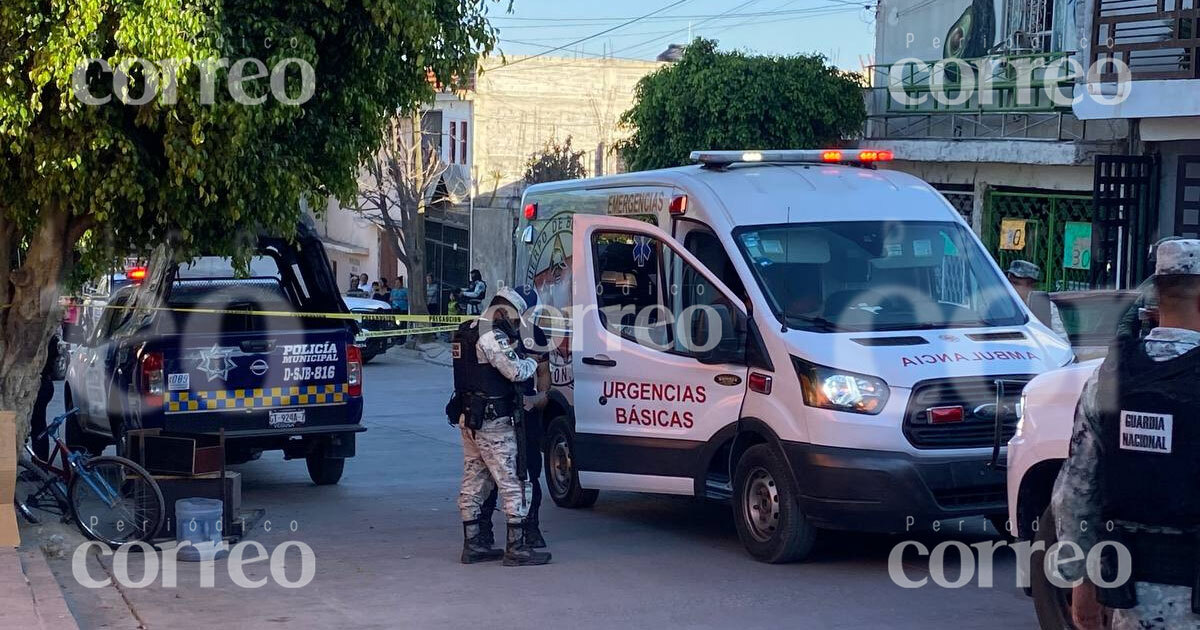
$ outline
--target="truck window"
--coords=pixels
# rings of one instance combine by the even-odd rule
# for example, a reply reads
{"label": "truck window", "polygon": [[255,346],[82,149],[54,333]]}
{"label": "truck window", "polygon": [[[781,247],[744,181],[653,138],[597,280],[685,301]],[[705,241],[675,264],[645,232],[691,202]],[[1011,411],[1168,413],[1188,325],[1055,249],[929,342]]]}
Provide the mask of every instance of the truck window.
{"label": "truck window", "polygon": [[[649,236],[628,233],[606,232],[595,234],[592,242],[595,263],[597,304],[602,321],[609,332],[654,349],[691,356],[690,335],[677,335],[676,321],[681,326],[687,326],[692,306],[719,305],[736,308],[729,297],[718,291],[701,273],[662,242]],[[704,339],[694,340],[702,346]]]}

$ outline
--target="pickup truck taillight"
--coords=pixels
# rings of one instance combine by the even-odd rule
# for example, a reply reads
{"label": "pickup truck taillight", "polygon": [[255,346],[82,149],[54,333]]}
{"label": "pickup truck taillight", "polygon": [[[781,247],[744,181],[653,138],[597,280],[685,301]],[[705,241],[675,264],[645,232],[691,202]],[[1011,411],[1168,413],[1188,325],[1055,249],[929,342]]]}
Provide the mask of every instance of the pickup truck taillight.
{"label": "pickup truck taillight", "polygon": [[164,363],[163,354],[158,352],[150,352],[143,355],[140,363],[142,392],[147,398],[147,402],[152,405],[161,405],[165,388]]}
{"label": "pickup truck taillight", "polygon": [[357,346],[351,345],[347,345],[347,364],[348,394],[351,396],[361,396],[363,379],[361,350]]}

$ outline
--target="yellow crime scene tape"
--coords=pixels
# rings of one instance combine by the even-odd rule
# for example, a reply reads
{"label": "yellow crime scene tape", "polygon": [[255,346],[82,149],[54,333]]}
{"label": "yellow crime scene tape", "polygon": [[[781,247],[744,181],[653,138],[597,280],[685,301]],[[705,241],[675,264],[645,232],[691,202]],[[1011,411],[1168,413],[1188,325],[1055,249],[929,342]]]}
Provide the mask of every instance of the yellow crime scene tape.
{"label": "yellow crime scene tape", "polygon": [[469,315],[422,315],[367,313],[337,313],[240,309],[226,309],[183,307],[140,307],[129,305],[90,305],[86,303],[78,305],[82,308],[124,310],[143,310],[153,312],[166,312],[196,314],[229,315],[321,319],[364,321],[383,321],[397,324],[408,323],[430,324],[429,326],[383,331],[364,331],[359,334],[359,338],[406,336],[455,331],[460,323],[476,318]]}

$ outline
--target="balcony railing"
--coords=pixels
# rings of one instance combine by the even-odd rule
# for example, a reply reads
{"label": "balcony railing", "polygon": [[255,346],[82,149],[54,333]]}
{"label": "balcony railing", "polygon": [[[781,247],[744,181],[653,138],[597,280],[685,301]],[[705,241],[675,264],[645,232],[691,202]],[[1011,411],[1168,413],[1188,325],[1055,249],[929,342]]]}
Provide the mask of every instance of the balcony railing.
{"label": "balcony railing", "polygon": [[1044,53],[1030,55],[996,56],[947,62],[912,62],[872,68],[872,87],[867,90],[868,125],[867,138],[952,138],[1078,140],[1085,138],[1085,125],[1071,114],[1071,99],[1079,69],[1065,53]]}
{"label": "balcony railing", "polygon": [[[1095,0],[1095,16],[1092,33],[1092,63],[1114,59],[1128,65],[1132,80],[1171,79],[1200,79],[1200,5],[1197,0]],[[1111,64],[1106,64],[1101,78],[1105,81],[1114,81],[1119,78]]]}

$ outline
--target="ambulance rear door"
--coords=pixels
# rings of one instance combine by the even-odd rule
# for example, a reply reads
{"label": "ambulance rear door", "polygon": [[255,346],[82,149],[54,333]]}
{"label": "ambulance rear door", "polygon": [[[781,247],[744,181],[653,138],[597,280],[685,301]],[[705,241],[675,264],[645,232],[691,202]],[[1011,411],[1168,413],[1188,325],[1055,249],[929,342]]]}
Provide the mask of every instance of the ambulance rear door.
{"label": "ambulance rear door", "polygon": [[738,419],[746,388],[745,344],[747,320],[743,305],[724,284],[663,230],[642,221],[619,217],[578,215],[573,217],[573,290],[575,340],[572,364],[575,380],[575,462],[582,487],[689,495],[695,492],[694,480],[703,469],[704,448],[713,435]]}

